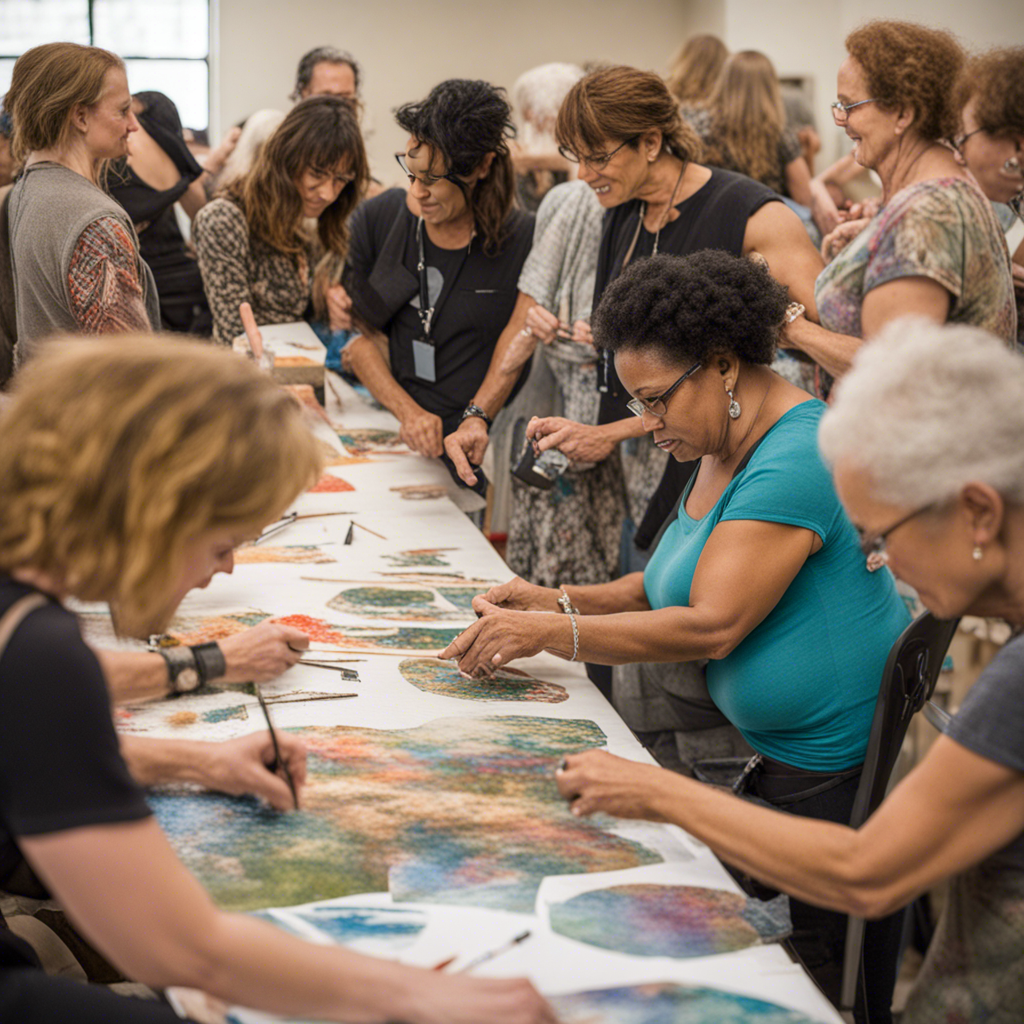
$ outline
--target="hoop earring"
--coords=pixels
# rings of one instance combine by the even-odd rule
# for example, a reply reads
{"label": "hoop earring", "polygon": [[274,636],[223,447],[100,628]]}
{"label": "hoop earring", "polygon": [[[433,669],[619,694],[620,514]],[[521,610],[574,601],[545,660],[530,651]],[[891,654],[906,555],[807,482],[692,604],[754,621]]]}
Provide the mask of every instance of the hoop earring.
{"label": "hoop earring", "polygon": [[730,402],[728,408],[728,415],[734,420],[739,418],[742,412],[740,404],[736,401],[732,390],[726,388],[726,392],[730,399]]}

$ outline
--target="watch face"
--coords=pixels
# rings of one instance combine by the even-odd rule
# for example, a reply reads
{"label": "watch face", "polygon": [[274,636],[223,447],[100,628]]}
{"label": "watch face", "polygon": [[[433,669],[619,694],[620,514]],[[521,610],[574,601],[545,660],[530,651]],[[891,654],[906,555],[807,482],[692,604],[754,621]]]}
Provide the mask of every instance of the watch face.
{"label": "watch face", "polygon": [[200,680],[198,672],[193,668],[183,668],[175,678],[175,688],[177,692],[190,692],[198,688]]}

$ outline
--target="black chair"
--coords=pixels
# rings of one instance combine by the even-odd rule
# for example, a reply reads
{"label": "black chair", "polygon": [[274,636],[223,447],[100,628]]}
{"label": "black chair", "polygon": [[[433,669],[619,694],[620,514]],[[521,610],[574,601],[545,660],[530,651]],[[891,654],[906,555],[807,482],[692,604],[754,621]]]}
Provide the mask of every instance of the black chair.
{"label": "black chair", "polygon": [[[877,808],[885,796],[892,772],[912,717],[929,702],[949,646],[960,620],[939,620],[926,611],[908,626],[893,645],[886,663],[877,701],[863,770],[850,819],[851,828],[859,828]],[[865,919],[850,916],[847,927],[840,1006],[845,1013],[853,1009],[863,965]]]}

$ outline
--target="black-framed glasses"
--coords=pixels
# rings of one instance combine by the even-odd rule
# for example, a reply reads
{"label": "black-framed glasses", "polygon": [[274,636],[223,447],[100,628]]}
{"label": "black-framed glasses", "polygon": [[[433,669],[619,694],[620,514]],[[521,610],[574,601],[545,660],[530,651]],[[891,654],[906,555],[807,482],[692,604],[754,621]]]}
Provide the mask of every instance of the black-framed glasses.
{"label": "black-framed glasses", "polygon": [[849,112],[858,107],[865,104],[877,102],[875,98],[870,98],[850,104],[845,104],[841,101],[837,100],[830,104],[834,120],[837,125],[847,124]]}
{"label": "black-framed glasses", "polygon": [[887,538],[897,529],[916,517],[935,508],[937,503],[932,502],[909,513],[882,531],[874,534],[868,534],[860,527],[856,527],[860,540],[860,546],[863,553],[869,557],[873,555],[884,558],[886,554]]}
{"label": "black-framed glasses", "polygon": [[962,156],[963,154],[963,147],[967,140],[974,135],[985,129],[977,128],[970,132],[960,133],[952,139],[953,148]]}
{"label": "black-framed glasses", "polygon": [[402,170],[408,177],[411,183],[415,181],[428,188],[432,187],[442,180],[447,180],[458,186],[463,191],[467,188],[467,184],[451,173],[446,173],[438,175],[424,174],[416,174],[408,167],[405,153],[396,153],[395,158]]}
{"label": "black-framed glasses", "polygon": [[681,376],[663,393],[650,399],[636,397],[629,400],[626,404],[630,412],[637,416],[641,416],[645,413],[649,413],[657,417],[663,417],[667,411],[667,402],[682,383],[699,370],[703,364],[698,361]]}
{"label": "black-framed glasses", "polygon": [[638,134],[626,140],[609,153],[597,154],[586,156],[577,155],[570,150],[563,146],[559,146],[559,152],[562,157],[571,163],[585,164],[595,171],[603,170],[614,156],[624,147],[637,141],[642,136]]}

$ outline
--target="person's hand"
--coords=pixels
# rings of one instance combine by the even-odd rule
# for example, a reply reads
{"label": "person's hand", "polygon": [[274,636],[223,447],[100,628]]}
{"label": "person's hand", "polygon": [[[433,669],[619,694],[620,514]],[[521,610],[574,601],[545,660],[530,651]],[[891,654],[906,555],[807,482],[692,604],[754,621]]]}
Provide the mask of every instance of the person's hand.
{"label": "person's hand", "polygon": [[488,430],[484,421],[479,416],[471,416],[462,421],[457,430],[444,438],[444,447],[461,480],[471,487],[476,485],[477,478],[473,468],[481,465],[489,440]]}
{"label": "person's hand", "polygon": [[594,345],[593,336],[590,325],[587,321],[581,320],[576,320],[572,327],[573,342]]}
{"label": "person's hand", "polygon": [[569,802],[571,812],[578,817],[600,812],[623,818],[665,820],[651,810],[647,800],[657,786],[665,770],[652,765],[638,763],[621,758],[602,750],[593,750],[567,756],[555,773],[556,783],[560,794]]}
{"label": "person's hand", "polygon": [[413,403],[409,410],[400,416],[400,438],[410,448],[422,455],[433,458],[439,457],[444,451],[443,436],[443,424],[441,418],[425,410],[417,404]]}
{"label": "person's hand", "polygon": [[562,326],[568,334],[569,328],[561,323],[557,317],[542,306],[536,304],[527,311],[525,322],[525,327],[535,337],[545,345],[549,345],[555,340],[557,331]]}
{"label": "person's hand", "polygon": [[[290,788],[282,775],[271,771],[270,767],[275,761],[274,747],[269,731],[260,731],[237,739],[204,744],[205,749],[197,767],[198,780],[208,788],[235,796],[252,794],[261,797],[277,810],[294,810],[295,806]],[[281,756],[288,768],[299,794],[306,780],[306,750],[302,742],[288,733],[278,731],[277,736]]]}
{"label": "person's hand", "polygon": [[415,988],[415,1005],[408,1010],[408,1019],[416,1024],[558,1024],[557,1017],[549,1004],[526,979],[482,979],[463,974],[447,974],[439,972],[425,972]]}
{"label": "person's hand", "polygon": [[218,146],[207,155],[204,165],[204,170],[211,175],[216,175],[221,172],[228,158],[235,149],[241,134],[241,128],[235,126],[227,134]]}
{"label": "person's hand", "polygon": [[535,451],[542,452],[555,447],[573,461],[584,463],[601,463],[612,454],[618,443],[614,438],[609,437],[603,427],[582,424],[560,417],[533,417],[527,425],[526,437],[536,442]]}
{"label": "person's hand", "polygon": [[334,283],[325,290],[325,299],[328,316],[329,326],[332,331],[352,330],[352,300],[342,285]]}
{"label": "person's hand", "polygon": [[831,233],[837,226],[848,218],[848,214],[838,207],[826,184],[818,178],[812,178],[810,183],[811,199],[811,211],[813,220],[824,236]]}
{"label": "person's hand", "polygon": [[478,600],[505,610],[534,611],[545,611],[558,612],[560,608],[557,602],[561,592],[554,588],[548,588],[532,584],[519,577],[514,577],[508,582],[494,586],[484,594],[473,599],[474,609],[482,614],[482,609],[477,609],[476,604]]}
{"label": "person's hand", "polygon": [[309,636],[294,627],[267,620],[256,626],[218,641],[226,663],[226,671],[222,679],[226,683],[265,682],[274,679],[296,663],[309,646]]}
{"label": "person's hand", "polygon": [[1012,265],[1012,271],[1014,287],[1019,292],[1024,293],[1024,265],[1014,262]]}
{"label": "person's hand", "polygon": [[[441,660],[455,659],[461,672],[475,678],[488,678],[500,667],[520,658],[532,656],[541,652],[551,643],[553,630],[543,628],[552,624],[536,613],[505,610],[491,604],[478,596],[473,603],[474,610],[481,617],[452,641],[448,647],[436,656]],[[565,616],[565,631],[571,630],[570,620]],[[568,644],[568,654],[573,653],[571,635]]]}
{"label": "person's hand", "polygon": [[869,220],[865,218],[845,221],[824,237],[821,248],[822,256],[827,263],[835,258],[868,224]]}
{"label": "person's hand", "polygon": [[882,204],[881,196],[875,196],[850,205],[847,219],[851,221],[865,220],[869,220],[875,217],[878,213]]}

